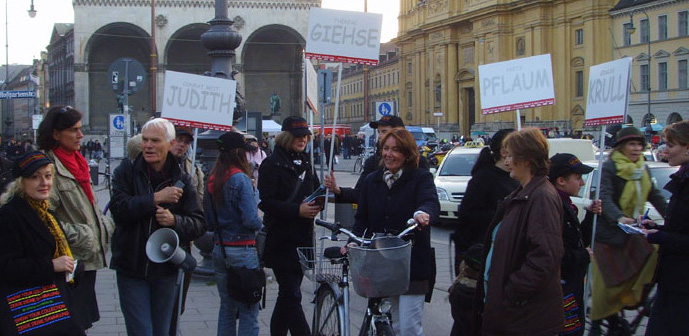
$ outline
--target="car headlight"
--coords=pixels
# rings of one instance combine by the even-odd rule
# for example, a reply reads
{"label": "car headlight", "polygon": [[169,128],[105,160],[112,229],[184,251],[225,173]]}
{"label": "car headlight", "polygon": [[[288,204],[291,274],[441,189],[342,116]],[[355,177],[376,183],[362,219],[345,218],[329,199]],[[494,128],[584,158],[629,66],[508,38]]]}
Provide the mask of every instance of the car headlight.
{"label": "car headlight", "polygon": [[446,190],[442,188],[436,187],[439,201],[449,201],[450,199],[448,194]]}

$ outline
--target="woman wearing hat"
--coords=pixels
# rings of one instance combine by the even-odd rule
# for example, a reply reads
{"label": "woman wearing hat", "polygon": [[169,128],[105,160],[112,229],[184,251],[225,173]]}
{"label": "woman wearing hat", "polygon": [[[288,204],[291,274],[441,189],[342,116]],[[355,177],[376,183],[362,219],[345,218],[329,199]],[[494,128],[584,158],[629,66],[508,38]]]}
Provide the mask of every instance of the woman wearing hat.
{"label": "woman wearing hat", "polygon": [[301,292],[300,288],[303,277],[297,254],[297,247],[313,247],[313,219],[322,208],[314,203],[302,203],[303,199],[317,189],[320,183],[313,171],[308,156],[304,151],[311,135],[305,119],[291,116],[283,120],[282,131],[276,136],[274,152],[263,161],[259,169],[258,189],[261,197],[259,207],[264,213],[264,223],[267,228],[267,233],[264,257],[266,267],[271,267],[280,288],[270,324],[271,335],[284,336],[288,331],[293,335],[311,335],[301,304]]}
{"label": "woman wearing hat", "polygon": [[[0,218],[2,218],[2,233],[0,237],[0,267],[5,271],[0,280],[0,287],[25,288],[32,286],[47,285],[66,281],[65,273],[73,273],[76,263],[69,245],[58,221],[49,210],[49,198],[53,183],[54,165],[42,152],[30,152],[18,158],[14,163],[13,172],[14,180],[0,199]],[[84,335],[83,330],[75,325],[69,335]],[[76,318],[74,311],[69,312]],[[5,333],[0,329],[0,335]]]}
{"label": "woman wearing hat", "polygon": [[246,159],[246,151],[251,149],[241,134],[234,132],[227,132],[217,139],[220,152],[207,182],[207,195],[204,199],[204,210],[207,227],[214,233],[215,246],[213,252],[213,262],[218,290],[221,300],[218,322],[218,336],[237,335],[257,336],[259,331],[258,318],[258,304],[247,305],[232,298],[228,292],[228,267],[243,267],[254,269],[260,267],[255,246],[256,231],[261,228],[262,222],[258,214],[255,189],[251,181],[249,164]]}
{"label": "woman wearing hat", "polygon": [[689,305],[689,290],[686,285],[689,277],[689,206],[689,144],[689,121],[683,121],[667,126],[662,133],[667,144],[665,154],[671,166],[680,166],[679,170],[670,176],[670,182],[663,187],[672,193],[664,225],[659,227],[652,222],[645,221],[648,242],[659,245],[658,268],[656,272],[657,291],[655,300],[645,334],[650,336],[661,335],[689,335]]}
{"label": "woman wearing hat", "polygon": [[607,161],[603,164],[600,196],[603,208],[602,219],[596,229],[592,282],[592,300],[591,319],[595,321],[592,328],[595,332],[599,329],[600,319],[607,319],[612,330],[621,328],[617,314],[623,308],[636,306],[643,302],[646,287],[651,284],[657,261],[657,251],[640,235],[629,235],[618,227],[618,223],[633,224],[643,215],[647,200],[664,216],[666,212],[667,204],[661,193],[653,183],[644,161],[643,152],[645,145],[645,138],[641,131],[631,125],[617,132],[614,148]]}
{"label": "woman wearing hat", "polygon": [[70,106],[55,106],[49,110],[39,126],[37,143],[39,147],[55,165],[54,187],[50,196],[51,209],[62,224],[75,258],[84,265],[84,274],[75,293],[79,307],[83,312],[85,321],[84,329],[90,328],[92,324],[100,319],[95,290],[96,270],[106,267],[105,255],[108,249],[114,225],[110,218],[105,217],[100,210],[90,179],[89,166],[80,152],[82,133],[81,113]]}

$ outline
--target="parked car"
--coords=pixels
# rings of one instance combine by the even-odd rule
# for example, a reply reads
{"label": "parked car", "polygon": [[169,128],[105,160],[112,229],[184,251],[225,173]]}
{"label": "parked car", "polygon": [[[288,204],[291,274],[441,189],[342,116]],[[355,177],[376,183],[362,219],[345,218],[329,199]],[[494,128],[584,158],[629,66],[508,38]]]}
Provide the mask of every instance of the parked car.
{"label": "parked car", "polygon": [[[591,199],[595,199],[596,191],[596,184],[598,177],[598,161],[585,161],[582,163],[595,168],[592,173],[581,176],[587,185],[581,188],[578,197],[572,197],[572,202],[579,208],[578,216],[581,221],[585,215],[584,207],[590,205]],[[668,202],[671,194],[663,188],[670,180],[669,176],[678,170],[679,166],[669,166],[669,164],[662,162],[647,162],[652,181],[656,187],[660,190]],[[650,207],[649,217],[657,223],[662,224],[664,221],[662,217],[648,201],[642,213]]]}
{"label": "parked car", "polygon": [[436,171],[432,170],[436,176],[434,180],[441,208],[440,215],[440,224],[447,225],[458,219],[457,215],[459,207],[464,196],[468,182],[471,178],[471,171],[478,158],[480,152],[483,146],[477,146],[475,141],[468,146],[458,146],[453,148],[447,153]]}

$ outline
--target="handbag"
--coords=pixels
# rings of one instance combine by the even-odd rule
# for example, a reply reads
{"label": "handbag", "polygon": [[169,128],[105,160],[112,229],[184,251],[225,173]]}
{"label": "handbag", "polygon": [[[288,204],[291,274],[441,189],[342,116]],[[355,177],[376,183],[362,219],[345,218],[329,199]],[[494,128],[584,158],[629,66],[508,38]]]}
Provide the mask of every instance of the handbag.
{"label": "handbag", "polygon": [[262,298],[264,289],[266,285],[266,278],[264,270],[261,268],[250,269],[245,267],[231,267],[228,268],[228,293],[230,297],[240,302],[245,303],[250,305],[259,302]]}
{"label": "handbag", "polygon": [[73,335],[80,335],[84,334],[69,309],[69,290],[64,282],[55,281],[53,284],[28,287],[2,287],[2,299],[0,303],[0,335],[40,336]]}

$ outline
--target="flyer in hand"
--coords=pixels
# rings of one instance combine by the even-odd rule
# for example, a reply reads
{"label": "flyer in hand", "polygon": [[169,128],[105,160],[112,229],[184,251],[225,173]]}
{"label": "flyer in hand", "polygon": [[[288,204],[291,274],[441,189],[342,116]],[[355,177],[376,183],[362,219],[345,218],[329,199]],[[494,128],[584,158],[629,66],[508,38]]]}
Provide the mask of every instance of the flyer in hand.
{"label": "flyer in hand", "polygon": [[[314,202],[320,206],[324,206],[325,204],[326,188],[322,185],[320,185],[312,194],[308,196],[304,199],[303,203],[309,203]],[[334,202],[335,198],[334,194],[330,191],[328,195],[328,199],[330,202]]]}
{"label": "flyer in hand", "polygon": [[625,233],[630,234],[639,234],[646,235],[646,233],[637,226],[636,225],[632,225],[621,223],[618,222],[618,227],[620,227]]}

